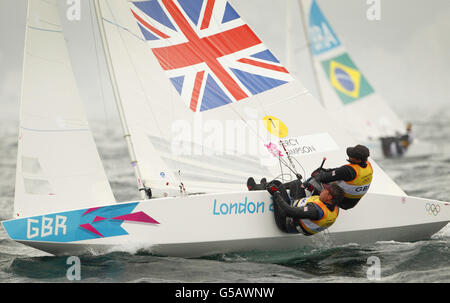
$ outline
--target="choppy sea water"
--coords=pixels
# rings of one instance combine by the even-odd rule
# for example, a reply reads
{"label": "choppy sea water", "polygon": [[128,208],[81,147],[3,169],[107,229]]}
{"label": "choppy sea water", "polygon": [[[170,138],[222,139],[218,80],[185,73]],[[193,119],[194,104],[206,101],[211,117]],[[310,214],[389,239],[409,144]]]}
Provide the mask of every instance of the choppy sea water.
{"label": "choppy sea water", "polygon": [[[380,282],[450,282],[450,225],[430,239],[413,243],[381,242],[368,245],[352,244],[334,247],[322,245],[289,251],[231,253],[193,259],[156,256],[147,251],[114,252],[106,254],[80,256],[81,266],[81,282],[260,282],[268,283],[277,282],[372,282],[366,277],[369,267],[368,258],[374,256],[380,259]],[[422,116],[409,116],[417,138],[435,144],[439,150],[437,154],[427,159],[382,160],[377,163],[410,195],[445,201],[450,201],[450,122],[450,109],[444,109]],[[67,257],[56,257],[17,243],[9,239],[4,230],[0,227],[0,282],[69,282],[66,276],[68,268]],[[96,141],[117,201],[137,198],[133,173],[129,168],[127,151],[122,139],[121,131],[116,122],[110,120],[91,124],[96,132]],[[0,129],[0,220],[12,218],[14,192],[18,121],[1,121]]]}

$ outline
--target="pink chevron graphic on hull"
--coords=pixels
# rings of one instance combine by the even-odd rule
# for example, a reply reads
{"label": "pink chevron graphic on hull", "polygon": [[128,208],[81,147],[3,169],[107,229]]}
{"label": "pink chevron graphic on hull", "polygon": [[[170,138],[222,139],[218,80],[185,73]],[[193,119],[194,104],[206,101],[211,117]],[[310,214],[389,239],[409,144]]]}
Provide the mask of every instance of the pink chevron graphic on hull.
{"label": "pink chevron graphic on hull", "polygon": [[[118,235],[123,234],[123,233],[127,234],[126,230],[120,229],[120,225],[122,225],[123,221],[131,222],[136,222],[154,224],[160,224],[160,223],[142,211],[134,213],[130,213],[122,215],[117,216],[120,212],[113,215],[112,216],[116,215],[115,217],[111,217],[108,215],[106,217],[100,216],[93,216],[94,218],[91,217],[88,219],[93,221],[78,226],[98,236],[104,238],[105,236],[98,230],[103,230],[107,233],[107,237],[111,237],[111,228],[116,228],[108,225],[108,223],[105,225],[101,224],[105,221],[112,220],[122,221],[117,227],[124,232],[119,232]],[[82,216],[83,216],[96,210],[102,209],[105,207],[94,207],[96,208],[91,208],[85,211]],[[109,213],[107,208],[106,211],[107,212],[99,211],[99,213],[104,215]],[[121,213],[123,214],[124,212],[123,210]],[[105,228],[109,230],[104,230]]]}
{"label": "pink chevron graphic on hull", "polygon": [[92,222],[95,223],[93,222],[103,221],[101,220],[105,220],[108,219],[103,217],[97,216],[96,216]]}
{"label": "pink chevron graphic on hull", "polygon": [[120,216],[112,218],[111,219],[128,221],[139,222],[157,224],[159,224],[159,222],[158,222],[143,212],[142,211],[140,212],[134,213]]}
{"label": "pink chevron graphic on hull", "polygon": [[95,234],[96,234],[101,237],[104,238],[104,236],[94,228],[91,224],[87,223],[85,224],[80,225],[80,227],[81,227]]}
{"label": "pink chevron graphic on hull", "polygon": [[91,208],[87,210],[87,211],[82,214],[83,217],[85,215],[100,208],[102,207],[94,207],[96,208]]}

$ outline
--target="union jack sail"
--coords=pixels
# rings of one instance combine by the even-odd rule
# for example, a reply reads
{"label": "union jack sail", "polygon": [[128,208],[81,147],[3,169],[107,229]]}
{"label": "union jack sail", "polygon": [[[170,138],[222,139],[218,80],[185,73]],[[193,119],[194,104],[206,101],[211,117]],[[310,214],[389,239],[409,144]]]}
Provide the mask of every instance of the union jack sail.
{"label": "union jack sail", "polygon": [[175,88],[192,111],[205,111],[247,98],[294,80],[277,59],[262,43],[226,0],[149,0],[130,2],[131,11],[146,41]]}

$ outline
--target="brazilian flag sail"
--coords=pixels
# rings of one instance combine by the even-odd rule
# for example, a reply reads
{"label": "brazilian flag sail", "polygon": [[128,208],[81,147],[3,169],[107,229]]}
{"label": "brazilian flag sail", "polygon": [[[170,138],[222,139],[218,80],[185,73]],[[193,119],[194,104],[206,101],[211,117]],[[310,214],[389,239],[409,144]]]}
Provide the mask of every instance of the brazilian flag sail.
{"label": "brazilian flag sail", "polygon": [[346,52],[336,57],[323,61],[322,60],[322,65],[332,86],[336,92],[343,104],[348,104],[360,99],[373,93],[373,89],[361,72],[360,72]]}

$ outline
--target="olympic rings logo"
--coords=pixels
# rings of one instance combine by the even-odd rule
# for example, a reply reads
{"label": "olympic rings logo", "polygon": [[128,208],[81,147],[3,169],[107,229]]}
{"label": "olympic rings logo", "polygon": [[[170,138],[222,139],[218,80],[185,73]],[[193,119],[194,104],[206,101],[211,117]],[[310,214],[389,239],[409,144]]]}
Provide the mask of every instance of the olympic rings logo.
{"label": "olympic rings logo", "polygon": [[439,204],[427,203],[425,207],[428,214],[432,215],[437,216],[438,213],[439,215],[440,210],[440,206]]}

